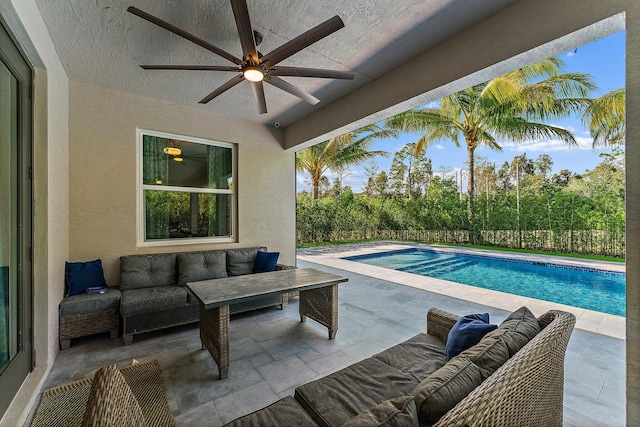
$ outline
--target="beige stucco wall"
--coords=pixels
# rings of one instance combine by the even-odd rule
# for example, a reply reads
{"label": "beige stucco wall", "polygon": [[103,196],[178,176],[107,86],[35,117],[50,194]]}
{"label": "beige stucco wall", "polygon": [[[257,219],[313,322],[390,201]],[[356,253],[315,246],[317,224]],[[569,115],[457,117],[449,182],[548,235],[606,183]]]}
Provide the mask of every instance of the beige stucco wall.
{"label": "beige stucco wall", "polygon": [[[272,135],[273,129],[249,122],[219,117],[202,110],[77,82],[70,82],[70,186],[70,222],[69,235],[71,260],[80,261],[102,258],[108,285],[117,285],[119,280],[119,257],[126,254],[183,251],[240,246],[266,245],[270,250],[281,251],[281,262],[295,264],[295,182],[294,155],[284,151]],[[136,163],[136,127],[233,143],[238,143],[238,243],[184,245],[137,248],[136,212],[137,200]]]}

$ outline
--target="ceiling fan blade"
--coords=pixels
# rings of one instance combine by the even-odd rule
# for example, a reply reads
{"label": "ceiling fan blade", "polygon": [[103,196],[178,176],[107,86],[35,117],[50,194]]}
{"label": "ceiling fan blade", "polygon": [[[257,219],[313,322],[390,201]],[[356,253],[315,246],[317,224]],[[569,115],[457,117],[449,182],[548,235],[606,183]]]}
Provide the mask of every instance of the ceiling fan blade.
{"label": "ceiling fan blade", "polygon": [[305,92],[296,86],[285,81],[277,77],[267,75],[263,80],[293,95],[298,97],[307,102],[314,105],[320,102],[320,100]]}
{"label": "ceiling fan blade", "polygon": [[212,66],[190,65],[140,65],[140,67],[146,70],[191,70],[214,71],[233,71],[238,72],[242,71],[237,67],[229,66]]}
{"label": "ceiling fan blade", "polygon": [[287,58],[318,41],[338,30],[344,27],[343,21],[337,15],[298,36],[282,45],[261,58],[260,62],[267,68],[274,66],[281,61]]}
{"label": "ceiling fan blade", "polygon": [[158,18],[132,6],[129,6],[127,11],[137,16],[188,40],[238,65],[242,65],[243,61],[227,52],[177,27]]}
{"label": "ceiling fan blade", "polygon": [[355,73],[350,71],[344,71],[310,68],[292,67],[282,66],[277,66],[269,69],[269,74],[273,76],[311,77],[320,78],[342,79],[353,80],[355,77]]}
{"label": "ceiling fan blade", "polygon": [[256,100],[259,114],[263,114],[267,113],[266,101],[262,82],[251,82],[252,87]]}
{"label": "ceiling fan blade", "polygon": [[206,104],[213,99],[244,80],[244,76],[240,73],[239,75],[226,82],[226,83],[219,87],[208,95],[200,101],[198,102],[202,104]]}
{"label": "ceiling fan blade", "polygon": [[251,25],[246,0],[231,0],[231,4],[242,48],[245,61],[255,63],[253,64],[258,64],[258,55],[256,49],[252,26]]}

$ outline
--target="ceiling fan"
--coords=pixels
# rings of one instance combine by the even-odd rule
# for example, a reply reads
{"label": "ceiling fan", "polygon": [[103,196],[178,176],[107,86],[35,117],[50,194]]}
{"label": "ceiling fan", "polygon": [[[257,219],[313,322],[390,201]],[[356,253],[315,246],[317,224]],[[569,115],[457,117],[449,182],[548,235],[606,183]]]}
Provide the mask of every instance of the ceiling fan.
{"label": "ceiling fan", "polygon": [[146,70],[192,70],[234,72],[238,74],[203,98],[200,103],[205,104],[244,80],[248,80],[252,86],[260,115],[267,112],[263,81],[296,96],[313,105],[321,101],[293,84],[279,78],[283,76],[341,79],[355,79],[355,73],[348,71],[282,66],[277,66],[280,62],[338,30],[344,27],[344,23],[337,15],[296,37],[265,55],[258,52],[256,46],[261,40],[261,35],[252,29],[246,0],[230,0],[244,56],[239,58],[186,31],[132,6],[126,10],[133,14],[192,42],[232,62],[235,66],[183,65],[139,65]]}

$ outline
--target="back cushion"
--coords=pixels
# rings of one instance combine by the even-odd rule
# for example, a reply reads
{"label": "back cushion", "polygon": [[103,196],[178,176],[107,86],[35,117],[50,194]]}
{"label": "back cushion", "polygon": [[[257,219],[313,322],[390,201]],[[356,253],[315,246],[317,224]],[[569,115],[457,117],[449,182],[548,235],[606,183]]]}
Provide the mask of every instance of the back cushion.
{"label": "back cushion", "polygon": [[416,404],[421,425],[423,424],[430,425],[434,423],[478,386],[480,385],[484,378],[480,368],[473,363],[463,352],[449,361],[442,367],[426,378],[414,389],[413,394]]}
{"label": "back cushion", "polygon": [[120,288],[124,290],[158,286],[175,285],[177,277],[176,270],[176,254],[170,254],[144,255],[138,255],[124,256],[120,258]]}
{"label": "back cushion", "polygon": [[251,274],[253,271],[254,264],[258,250],[266,251],[266,248],[262,247],[254,247],[252,248],[246,248],[230,249],[226,251],[227,270],[228,276],[236,276],[240,275]]}
{"label": "back cushion", "polygon": [[538,321],[531,311],[526,307],[522,307],[512,313],[501,323],[497,329],[487,334],[487,336],[500,335],[508,347],[510,358],[540,332],[541,329]]}
{"label": "back cushion", "polygon": [[208,251],[206,252],[184,253],[178,253],[178,268],[179,274],[178,285],[183,286],[187,283],[192,282],[227,277],[226,262],[226,253],[223,251]]}

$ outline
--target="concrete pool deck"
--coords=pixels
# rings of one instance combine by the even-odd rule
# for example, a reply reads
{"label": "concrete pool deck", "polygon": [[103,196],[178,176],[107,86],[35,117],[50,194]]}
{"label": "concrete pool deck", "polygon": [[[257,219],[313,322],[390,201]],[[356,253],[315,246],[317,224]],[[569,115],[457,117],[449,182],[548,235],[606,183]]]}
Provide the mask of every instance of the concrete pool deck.
{"label": "concrete pool deck", "polygon": [[566,265],[625,273],[625,263],[572,258],[548,255],[529,254],[514,252],[496,251],[439,245],[391,242],[368,242],[298,249],[298,259],[348,271],[355,273],[460,299],[512,312],[525,304],[536,315],[555,309],[572,312],[577,317],[576,328],[624,340],[626,335],[626,321],[624,317],[546,301],[500,292],[375,266],[342,259],[345,257],[400,250],[410,248],[435,249],[439,251],[486,255],[499,258],[517,259]]}

